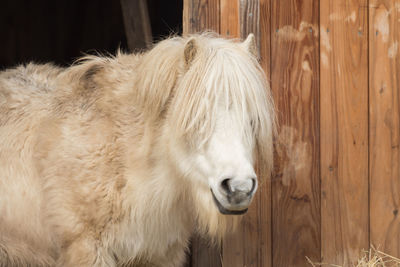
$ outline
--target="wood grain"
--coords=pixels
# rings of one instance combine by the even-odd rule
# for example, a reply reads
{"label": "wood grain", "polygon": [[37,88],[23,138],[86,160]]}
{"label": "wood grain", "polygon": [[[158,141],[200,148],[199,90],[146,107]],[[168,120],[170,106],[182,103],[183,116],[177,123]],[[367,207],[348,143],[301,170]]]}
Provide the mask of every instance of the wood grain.
{"label": "wood grain", "polygon": [[[260,0],[240,0],[239,9],[239,15],[240,37],[244,40],[248,35],[248,34],[252,33],[256,36],[260,36]],[[258,54],[260,54],[260,38],[256,38],[257,48]]]}
{"label": "wood grain", "polygon": [[326,0],[321,2],[320,13],[321,25],[320,29],[321,43],[321,125],[320,133],[321,139],[321,193],[322,211],[321,215],[322,235],[322,256],[324,262],[348,266],[359,258],[363,250],[369,249],[368,178],[368,0]]}
{"label": "wood grain", "polygon": [[320,262],[320,188],[319,165],[319,45],[318,15],[319,11],[318,1],[306,0],[302,1],[288,0],[272,1],[272,46],[272,73],[271,82],[280,125],[276,142],[275,173],[272,184],[273,252],[273,266],[308,266],[306,256],[315,262]]}
{"label": "wood grain", "polygon": [[236,38],[240,37],[239,16],[239,0],[220,0],[221,10],[221,14],[220,27],[221,25],[220,34],[223,36],[229,38]]}
{"label": "wood grain", "polygon": [[382,0],[370,0],[369,31],[370,63],[369,67],[370,80],[370,128],[370,225],[371,243],[379,249],[396,257],[400,257],[400,220],[399,216],[400,196],[400,151],[399,147],[400,141],[400,51],[399,47],[400,37],[400,1]]}
{"label": "wood grain", "polygon": [[196,33],[208,30],[211,30],[216,32],[220,32],[220,0],[184,0],[183,9],[183,34]]}
{"label": "wood grain", "polygon": [[259,40],[260,48],[260,63],[265,73],[269,82],[271,79],[271,73],[270,69],[271,65],[271,11],[272,3],[271,5],[272,0],[260,0],[260,12],[259,10],[260,17],[259,26],[260,36]]}
{"label": "wood grain", "polygon": [[120,0],[124,22],[125,29],[128,45],[131,51],[140,50],[147,48],[152,42],[152,35],[150,22],[149,15],[147,7],[147,0],[137,0],[133,1],[129,0]]}
{"label": "wood grain", "polygon": [[192,244],[191,267],[218,267],[222,266],[222,258],[220,250],[216,245],[210,242],[210,240],[195,235],[192,240]]}

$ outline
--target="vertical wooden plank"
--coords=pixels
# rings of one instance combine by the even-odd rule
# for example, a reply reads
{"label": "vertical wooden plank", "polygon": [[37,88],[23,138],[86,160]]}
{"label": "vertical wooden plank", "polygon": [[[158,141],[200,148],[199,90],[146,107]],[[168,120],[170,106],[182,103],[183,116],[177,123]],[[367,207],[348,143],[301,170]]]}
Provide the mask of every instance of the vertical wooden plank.
{"label": "vertical wooden plank", "polygon": [[322,209],[321,218],[322,230],[321,243],[323,261],[335,264],[350,266],[358,259],[362,250],[369,249],[368,164],[368,0],[322,0],[320,9],[321,63],[321,127],[320,131],[321,141],[321,195]]}
{"label": "vertical wooden plank", "polygon": [[152,35],[150,21],[147,6],[147,0],[137,0],[133,1],[129,0],[120,0],[124,22],[125,30],[127,38],[128,44],[129,49],[133,51],[148,48],[146,47],[152,43]]}
{"label": "vertical wooden plank", "polygon": [[271,9],[272,3],[271,5],[272,0],[260,0],[260,6],[259,17],[260,15],[259,28],[260,36],[259,41],[260,47],[260,63],[267,77],[268,81],[272,80],[271,79],[271,73],[270,69],[271,63]]}
{"label": "vertical wooden plank", "polygon": [[191,259],[191,267],[204,267],[208,266],[213,267],[221,267],[222,259],[221,253],[219,248],[209,240],[195,235],[192,240]]}
{"label": "vertical wooden plank", "polygon": [[184,0],[183,11],[183,34],[195,33],[207,30],[211,30],[216,32],[220,32],[220,0]]}
{"label": "vertical wooden plank", "polygon": [[272,19],[272,63],[271,67],[272,74],[271,81],[279,122],[278,136],[276,141],[275,174],[272,183],[272,200],[273,266],[308,266],[306,256],[315,262],[320,262],[320,188],[319,165],[319,19],[319,1],[307,0],[302,1],[290,0],[272,1],[271,15]]}
{"label": "vertical wooden plank", "polygon": [[239,29],[240,31],[239,22],[239,0],[220,0],[221,5],[221,9],[220,32],[222,36],[234,38],[240,37]]}
{"label": "vertical wooden plank", "polygon": [[[183,5],[183,35],[187,34],[200,32],[208,30],[219,32],[220,30],[220,0],[184,0]],[[195,235],[192,240],[191,249],[191,267],[221,267],[221,252],[219,247],[210,242],[211,241]]]}
{"label": "vertical wooden plank", "polygon": [[[240,0],[239,11],[240,38],[245,39],[249,33],[253,33],[256,37],[260,37],[260,18],[259,20],[260,12],[260,0]],[[260,52],[260,38],[256,38],[257,47],[258,55]]]}
{"label": "vertical wooden plank", "polygon": [[400,220],[399,216],[400,198],[400,108],[400,51],[399,47],[400,37],[400,1],[384,0],[370,0],[370,6],[369,25],[370,47],[369,51],[370,59],[369,71],[370,75],[370,181],[370,225],[371,243],[381,250],[394,256],[400,257]]}

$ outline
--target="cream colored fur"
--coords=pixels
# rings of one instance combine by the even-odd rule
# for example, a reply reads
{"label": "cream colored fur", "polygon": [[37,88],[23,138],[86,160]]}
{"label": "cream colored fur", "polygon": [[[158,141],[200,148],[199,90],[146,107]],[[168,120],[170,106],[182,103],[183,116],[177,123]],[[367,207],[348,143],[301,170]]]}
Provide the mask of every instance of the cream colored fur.
{"label": "cream colored fur", "polygon": [[204,34],[185,38],[176,37],[162,41],[147,53],[138,55],[118,53],[114,58],[88,57],[77,64],[65,69],[49,65],[30,64],[1,72],[0,77],[0,266],[113,266],[130,263],[136,266],[181,266],[184,260],[189,238],[193,232],[211,236],[217,241],[238,221],[239,217],[219,214],[211,195],[209,182],[196,165],[197,159],[215,150],[206,150],[218,126],[223,114],[228,114],[241,137],[243,148],[243,161],[253,164],[255,151],[259,151],[268,169],[272,165],[273,110],[266,82],[261,69],[247,44],[221,39]]}

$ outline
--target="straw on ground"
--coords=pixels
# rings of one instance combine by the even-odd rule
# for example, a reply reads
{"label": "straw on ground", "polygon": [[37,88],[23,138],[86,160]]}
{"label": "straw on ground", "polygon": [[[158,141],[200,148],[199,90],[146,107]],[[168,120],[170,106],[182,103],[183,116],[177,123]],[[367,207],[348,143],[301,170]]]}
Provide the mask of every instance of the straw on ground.
{"label": "straw on ground", "polygon": [[334,264],[326,263],[316,263],[312,262],[307,256],[306,258],[310,265],[314,267],[318,266],[335,267],[391,267],[400,266],[400,259],[397,258],[381,251],[373,247],[368,251],[364,251],[364,256],[351,266],[343,266]]}

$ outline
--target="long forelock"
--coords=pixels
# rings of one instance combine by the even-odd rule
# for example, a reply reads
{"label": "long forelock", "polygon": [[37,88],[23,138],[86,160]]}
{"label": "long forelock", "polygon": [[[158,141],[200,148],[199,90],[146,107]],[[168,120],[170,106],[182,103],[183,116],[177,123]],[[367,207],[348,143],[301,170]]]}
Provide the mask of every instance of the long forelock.
{"label": "long forelock", "polygon": [[175,109],[173,121],[178,135],[184,136],[196,146],[200,146],[207,142],[211,136],[215,126],[218,112],[222,109],[233,112],[236,122],[243,131],[245,141],[250,145],[255,138],[260,141],[269,143],[260,146],[270,146],[271,135],[274,127],[273,122],[274,117],[271,98],[268,92],[266,80],[261,68],[256,61],[243,50],[228,42],[227,48],[207,49],[199,54],[188,71],[181,77],[175,97]]}

